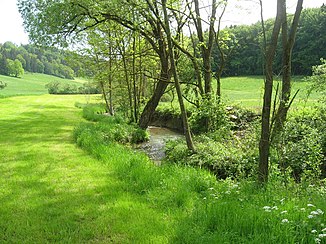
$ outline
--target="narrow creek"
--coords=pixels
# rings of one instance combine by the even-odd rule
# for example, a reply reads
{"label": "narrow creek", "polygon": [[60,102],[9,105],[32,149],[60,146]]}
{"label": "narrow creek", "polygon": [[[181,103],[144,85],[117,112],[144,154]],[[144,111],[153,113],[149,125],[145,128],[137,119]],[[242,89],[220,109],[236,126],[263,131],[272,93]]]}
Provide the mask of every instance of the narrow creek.
{"label": "narrow creek", "polygon": [[178,132],[171,130],[170,129],[161,127],[149,126],[147,130],[148,130],[150,137],[149,141],[144,143],[140,144],[138,148],[148,154],[151,159],[158,165],[160,165],[161,160],[165,157],[165,153],[164,148],[167,140],[175,140],[181,138],[185,137],[184,136]]}

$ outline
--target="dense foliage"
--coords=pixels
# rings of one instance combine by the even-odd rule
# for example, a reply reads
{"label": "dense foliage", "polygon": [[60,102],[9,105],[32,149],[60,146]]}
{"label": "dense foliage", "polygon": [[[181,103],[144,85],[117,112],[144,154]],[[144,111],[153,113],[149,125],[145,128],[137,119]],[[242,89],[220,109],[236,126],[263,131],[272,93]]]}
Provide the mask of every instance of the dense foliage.
{"label": "dense foliage", "polygon": [[[293,62],[292,66],[294,75],[312,75],[311,67],[318,64],[319,58],[324,58],[326,54],[326,41],[323,34],[326,32],[326,7],[324,4],[321,8],[304,9],[301,16],[299,26],[293,51]],[[225,68],[224,75],[228,76],[247,75],[262,75],[263,73],[264,62],[263,51],[263,36],[261,24],[259,21],[258,23],[248,26],[249,25],[232,26],[227,29],[237,41],[237,45],[234,46],[232,53],[229,57]],[[275,61],[275,74],[281,73],[282,57],[279,52]],[[274,20],[270,19],[265,22],[265,24],[267,35],[270,35],[273,27]],[[214,59],[219,60],[219,53],[217,47],[214,50]],[[281,50],[281,42],[279,42],[278,49]],[[293,17],[290,15],[289,19]],[[215,70],[218,68],[216,65]]]}
{"label": "dense foliage", "polygon": [[18,46],[10,42],[6,42],[0,45],[0,74],[4,75],[21,76],[25,70],[26,71],[36,73],[42,73],[52,75],[63,78],[72,79],[77,76],[91,75],[90,72],[86,65],[81,62],[82,58],[73,52],[61,50],[53,47],[40,47],[33,45],[22,45]]}
{"label": "dense foliage", "polygon": [[[258,152],[258,144],[259,132],[255,117],[252,112],[239,109],[234,109],[229,111],[229,125],[220,125],[206,134],[202,134],[195,137],[197,151],[193,154],[187,148],[185,143],[181,141],[169,141],[166,147],[166,161],[178,164],[204,168],[209,170],[215,174],[218,179],[233,178],[239,179],[242,178],[255,177],[257,168]],[[281,178],[283,182],[287,182],[291,180],[298,182],[304,181],[310,183],[326,177],[326,124],[325,107],[319,106],[314,109],[304,110],[299,110],[296,112],[292,112],[279,139],[274,142],[271,155],[272,163],[280,173]],[[230,128],[233,128],[233,133],[230,133]]]}
{"label": "dense foliage", "polygon": [[77,144],[82,147],[84,146],[83,143],[89,143],[89,138],[94,138],[95,141],[91,140],[96,144],[101,143],[101,142],[106,144],[114,142],[127,143],[139,143],[148,140],[148,135],[146,131],[139,128],[134,124],[128,124],[122,117],[116,116],[110,116],[104,115],[106,109],[103,104],[92,104],[86,105],[78,104],[76,105],[83,108],[83,116],[88,120],[98,122],[94,124],[87,123],[81,124],[75,129],[74,133],[74,137],[77,141]]}
{"label": "dense foliage", "polygon": [[45,88],[49,89],[48,90],[49,94],[97,94],[101,93],[101,92],[97,85],[93,83],[86,83],[78,85],[76,84],[66,83],[58,81],[52,81],[45,85]]}

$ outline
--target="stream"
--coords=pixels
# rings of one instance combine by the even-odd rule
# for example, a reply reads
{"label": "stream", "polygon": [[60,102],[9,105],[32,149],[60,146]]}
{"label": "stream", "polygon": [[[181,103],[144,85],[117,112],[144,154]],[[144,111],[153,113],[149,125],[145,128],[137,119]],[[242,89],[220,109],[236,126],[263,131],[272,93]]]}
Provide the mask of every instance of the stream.
{"label": "stream", "polygon": [[166,141],[171,140],[175,140],[181,138],[185,137],[184,136],[178,132],[171,130],[170,129],[161,127],[149,126],[147,130],[149,133],[150,137],[149,141],[144,143],[140,144],[138,148],[143,151],[158,165],[160,165],[160,161],[165,157],[165,154],[164,149]]}

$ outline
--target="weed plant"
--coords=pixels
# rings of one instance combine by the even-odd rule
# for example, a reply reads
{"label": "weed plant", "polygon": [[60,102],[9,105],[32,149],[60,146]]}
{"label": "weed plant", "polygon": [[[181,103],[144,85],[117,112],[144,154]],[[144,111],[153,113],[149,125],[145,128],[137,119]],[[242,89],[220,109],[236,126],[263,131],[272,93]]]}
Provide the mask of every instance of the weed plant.
{"label": "weed plant", "polygon": [[[270,183],[264,188],[258,187],[253,179],[249,177],[245,180],[227,178],[223,180],[217,180],[211,172],[201,168],[166,163],[159,167],[155,166],[146,155],[132,150],[107,139],[101,130],[101,126],[97,127],[90,123],[85,123],[75,129],[75,139],[77,143],[97,158],[113,167],[113,172],[123,184],[123,190],[141,199],[156,212],[161,212],[161,221],[168,221],[169,225],[164,231],[165,239],[164,243],[324,243],[326,239],[325,216],[326,202],[325,204],[326,191],[324,185],[311,185],[307,187],[290,180],[286,186],[282,183],[278,168],[271,170]],[[142,230],[137,233],[137,240],[141,240]],[[114,121],[106,126],[114,126]],[[146,242],[145,238],[140,242]],[[232,155],[238,153],[233,151]]]}

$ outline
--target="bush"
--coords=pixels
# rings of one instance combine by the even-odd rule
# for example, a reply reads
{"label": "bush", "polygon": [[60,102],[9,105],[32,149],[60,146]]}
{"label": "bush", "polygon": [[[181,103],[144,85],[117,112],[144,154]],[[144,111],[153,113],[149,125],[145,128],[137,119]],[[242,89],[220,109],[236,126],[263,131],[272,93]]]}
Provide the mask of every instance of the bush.
{"label": "bush", "polygon": [[88,120],[96,122],[98,123],[91,124],[87,123],[86,125],[83,123],[75,128],[74,135],[75,140],[82,148],[84,144],[88,145],[88,139],[89,135],[93,134],[96,139],[96,143],[108,144],[112,142],[127,143],[140,143],[148,140],[149,136],[147,132],[141,129],[134,124],[129,124],[122,118],[118,116],[107,116],[103,115],[105,108],[104,104],[89,104],[83,106],[83,117]]}
{"label": "bush", "polygon": [[230,128],[230,122],[226,112],[225,105],[220,102],[214,99],[203,99],[201,103],[199,108],[197,108],[193,111],[189,120],[193,132],[198,134],[201,133],[213,132],[225,127]]}
{"label": "bush", "polygon": [[83,117],[88,120],[93,121],[97,121],[103,119],[103,115],[106,111],[106,108],[104,104],[88,104],[83,107]]}
{"label": "bush", "polygon": [[238,106],[230,106],[226,108],[228,117],[232,123],[232,129],[235,130],[244,130],[248,128],[252,122],[256,121],[259,117],[259,115],[248,109],[243,108]]}
{"label": "bush", "polygon": [[229,140],[217,141],[207,136],[203,135],[196,138],[196,154],[191,154],[187,149],[186,144],[182,141],[172,141],[167,143],[166,150],[166,159],[168,162],[185,165],[198,167],[207,169],[216,175],[216,177],[220,179],[233,178],[243,178],[253,176],[255,173],[258,157],[258,153],[256,139],[251,136],[255,134],[248,133],[247,135],[242,137],[240,140],[235,137]]}
{"label": "bush", "polygon": [[306,111],[300,111],[292,115],[288,120],[281,135],[281,139],[276,146],[279,157],[280,168],[283,173],[290,171],[291,176],[298,182],[304,178],[307,180],[313,181],[320,178],[321,172],[325,178],[325,166],[326,144],[326,117],[322,111],[318,109],[314,110]]}
{"label": "bush", "polygon": [[101,93],[101,92],[97,85],[90,83],[86,83],[81,86],[77,86],[76,84],[63,82],[55,81],[53,81],[49,83],[44,86],[48,89],[49,94],[97,94]]}
{"label": "bush", "polygon": [[7,85],[8,84],[2,81],[0,81],[0,90],[5,88]]}

